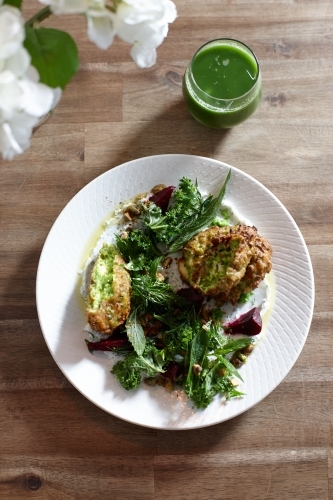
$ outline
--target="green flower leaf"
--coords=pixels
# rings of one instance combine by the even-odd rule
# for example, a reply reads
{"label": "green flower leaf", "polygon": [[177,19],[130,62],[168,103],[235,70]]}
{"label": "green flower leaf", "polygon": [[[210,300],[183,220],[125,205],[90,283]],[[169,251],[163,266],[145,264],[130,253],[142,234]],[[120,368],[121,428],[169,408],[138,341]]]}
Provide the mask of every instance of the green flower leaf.
{"label": "green flower leaf", "polygon": [[3,5],[10,5],[19,9],[21,8],[22,0],[4,0]]}
{"label": "green flower leaf", "polygon": [[78,70],[79,65],[78,52],[76,44],[70,35],[62,31],[43,27],[36,29],[26,25],[26,38],[23,44],[30,54],[32,59],[31,64],[38,70],[40,77],[40,81],[53,88],[60,87],[64,89]]}

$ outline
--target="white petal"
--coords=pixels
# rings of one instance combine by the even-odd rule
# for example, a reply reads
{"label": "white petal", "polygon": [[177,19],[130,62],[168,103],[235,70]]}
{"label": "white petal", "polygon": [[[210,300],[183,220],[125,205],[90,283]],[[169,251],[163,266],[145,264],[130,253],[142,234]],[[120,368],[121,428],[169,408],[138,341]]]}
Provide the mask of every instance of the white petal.
{"label": "white petal", "polygon": [[148,46],[143,46],[138,43],[135,43],[132,48],[130,52],[131,56],[137,65],[142,68],[148,68],[152,66],[156,63],[156,51],[154,47]]}
{"label": "white petal", "polygon": [[21,12],[17,8],[5,5],[0,8],[0,59],[6,59],[10,57],[18,51],[25,37],[24,22]]}
{"label": "white petal", "polygon": [[62,95],[62,89],[59,87],[52,89],[53,91],[53,100],[52,104],[51,109],[53,109],[56,107],[60,100]]}
{"label": "white petal", "polygon": [[113,41],[115,33],[112,20],[109,16],[104,15],[100,17],[95,14],[93,16],[90,11],[87,15],[88,31],[88,36],[91,41],[95,43],[98,47],[102,49],[106,49],[110,47]]}
{"label": "white petal", "polygon": [[119,20],[118,21],[116,27],[117,36],[124,41],[128,43],[132,44],[137,40],[141,30],[141,25],[129,25]]}
{"label": "white petal", "polygon": [[29,67],[31,58],[28,52],[24,47],[20,47],[18,51],[12,56],[6,60],[5,59],[4,69],[10,70],[15,76],[21,77],[25,74]]}
{"label": "white petal", "polygon": [[117,33],[118,37],[127,42],[132,44],[138,42],[141,44],[154,46],[156,48],[163,42],[164,38],[164,30],[154,30],[149,24],[143,23],[135,26],[131,25],[123,24],[119,28]]}
{"label": "white petal", "polygon": [[173,22],[177,18],[177,13],[175,5],[171,0],[124,0],[117,9],[117,13],[123,21],[129,24],[135,24],[143,22],[152,22],[164,25],[164,24]]}
{"label": "white petal", "polygon": [[20,87],[19,82],[15,75],[11,71],[7,70],[0,73],[0,121],[6,121],[10,119],[15,111],[20,108],[21,104],[20,103],[23,93]]}
{"label": "white petal", "polygon": [[34,66],[30,65],[26,72],[25,77],[25,79],[27,79],[33,82],[38,83],[40,78],[37,70]]}
{"label": "white petal", "polygon": [[44,84],[40,83],[35,83],[28,80],[24,80],[19,82],[20,87],[23,92],[21,99],[22,110],[31,115],[35,117],[39,117],[42,116],[50,111],[53,103],[54,98],[53,89]]}
{"label": "white petal", "polygon": [[23,152],[23,150],[15,139],[13,135],[12,131],[8,123],[0,123],[0,150],[2,154],[4,160],[11,160],[15,155]]}
{"label": "white petal", "polygon": [[61,14],[66,14],[85,13],[89,6],[89,0],[38,0],[42,3],[50,6],[53,13],[58,15]]}
{"label": "white petal", "polygon": [[32,132],[34,126],[38,123],[39,119],[38,117],[33,117],[24,113],[16,113],[9,123],[14,137],[17,142],[23,150],[27,149],[30,145],[30,140]]}

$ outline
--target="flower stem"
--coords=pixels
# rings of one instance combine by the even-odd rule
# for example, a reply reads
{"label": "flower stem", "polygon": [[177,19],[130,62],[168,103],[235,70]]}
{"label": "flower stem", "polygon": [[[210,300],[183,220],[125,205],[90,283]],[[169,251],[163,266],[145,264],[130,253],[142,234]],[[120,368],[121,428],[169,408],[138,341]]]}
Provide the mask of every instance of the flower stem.
{"label": "flower stem", "polygon": [[25,24],[26,26],[30,26],[32,27],[36,24],[38,24],[50,16],[52,13],[50,6],[46,6],[29,19]]}

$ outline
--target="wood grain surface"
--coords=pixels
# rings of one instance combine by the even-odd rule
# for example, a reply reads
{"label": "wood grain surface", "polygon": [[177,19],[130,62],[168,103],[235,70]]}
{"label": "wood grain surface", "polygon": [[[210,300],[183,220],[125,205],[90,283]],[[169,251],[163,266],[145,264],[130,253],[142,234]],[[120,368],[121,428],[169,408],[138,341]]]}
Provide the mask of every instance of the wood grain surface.
{"label": "wood grain surface", "polygon": [[[158,51],[157,65],[142,71],[130,59],[129,46],[119,40],[107,51],[100,50],[87,40],[85,21],[81,16],[54,16],[43,24],[69,31],[78,43],[81,63],[80,70],[67,88],[52,117],[35,131],[30,150],[10,162],[0,161],[0,492],[0,498],[7,500],[34,498],[42,499],[183,500],[333,500],[333,349],[332,345],[333,191],[333,4],[331,0],[176,0],[178,18],[170,27],[168,37]],[[131,159],[161,153],[182,153],[206,156],[229,163],[255,177],[276,195],[291,213],[305,238],[313,264],[316,287],[316,301],[313,321],[307,342],[293,369],[279,387],[257,406],[230,421],[201,430],[170,432],[142,428],[114,418],[93,405],[72,387],[53,361],[41,333],[36,311],[35,284],[39,256],[47,234],[62,209],[81,188],[101,173]],[[197,48],[206,41],[222,36],[240,39],[254,50],[261,64],[263,79],[263,98],[258,110],[247,122],[229,131],[211,130],[194,121],[185,109],[181,93],[182,75],[189,60]],[[26,19],[40,6],[37,1],[24,0]]]}

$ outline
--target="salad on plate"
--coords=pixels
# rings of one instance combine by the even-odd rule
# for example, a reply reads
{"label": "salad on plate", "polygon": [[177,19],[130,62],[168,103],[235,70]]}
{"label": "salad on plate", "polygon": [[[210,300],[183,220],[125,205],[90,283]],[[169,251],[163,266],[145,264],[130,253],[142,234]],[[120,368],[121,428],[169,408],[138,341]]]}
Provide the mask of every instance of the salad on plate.
{"label": "salad on plate", "polygon": [[163,386],[167,391],[183,390],[197,408],[206,408],[217,394],[226,399],[243,396],[240,386],[242,379],[240,367],[246,362],[262,333],[262,318],[269,306],[270,288],[266,277],[271,271],[272,247],[250,222],[239,215],[224,200],[231,173],[230,170],[217,197],[201,193],[197,184],[186,177],[180,179],[178,186],[155,185],[150,191],[122,204],[114,213],[90,254],[82,272],[81,294],[86,301],[87,333],[87,347],[91,353],[102,350],[112,359],[111,373],[126,390],[137,389],[142,382],[151,386]]}

